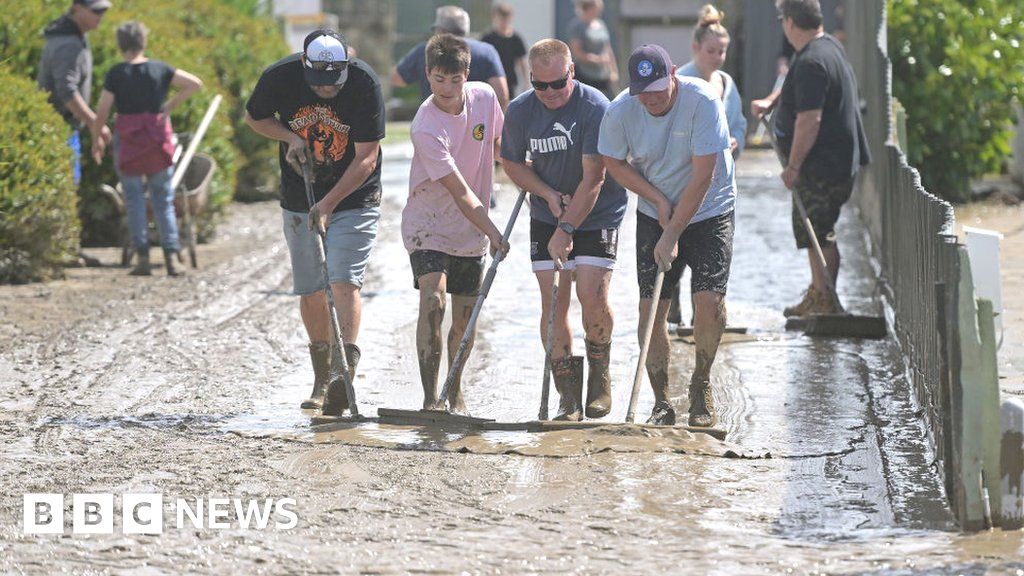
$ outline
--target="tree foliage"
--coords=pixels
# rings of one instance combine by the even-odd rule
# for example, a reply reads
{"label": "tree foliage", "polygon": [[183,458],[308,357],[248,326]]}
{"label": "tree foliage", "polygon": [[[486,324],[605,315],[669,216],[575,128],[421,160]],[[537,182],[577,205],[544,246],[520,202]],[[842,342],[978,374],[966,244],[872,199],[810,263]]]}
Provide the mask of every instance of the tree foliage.
{"label": "tree foliage", "polygon": [[1010,155],[1014,101],[1019,101],[1024,90],[1024,10],[1020,0],[890,0],[888,14],[888,48],[893,68],[893,93],[907,109],[908,153],[909,162],[920,169],[925,186],[932,192],[952,201],[969,200],[969,179],[1000,170]]}

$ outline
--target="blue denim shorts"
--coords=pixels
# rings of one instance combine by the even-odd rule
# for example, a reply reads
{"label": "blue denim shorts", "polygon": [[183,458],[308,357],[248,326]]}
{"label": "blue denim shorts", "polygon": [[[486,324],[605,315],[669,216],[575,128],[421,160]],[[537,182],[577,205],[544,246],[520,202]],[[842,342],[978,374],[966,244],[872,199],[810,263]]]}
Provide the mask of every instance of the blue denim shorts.
{"label": "blue denim shorts", "polygon": [[[370,253],[375,243],[380,213],[379,207],[354,209],[335,212],[329,220],[325,248],[330,283],[344,283],[361,287]],[[282,210],[284,234],[288,245],[292,269],[294,295],[304,296],[323,290],[323,275],[316,242],[316,233],[308,229],[308,213]]]}

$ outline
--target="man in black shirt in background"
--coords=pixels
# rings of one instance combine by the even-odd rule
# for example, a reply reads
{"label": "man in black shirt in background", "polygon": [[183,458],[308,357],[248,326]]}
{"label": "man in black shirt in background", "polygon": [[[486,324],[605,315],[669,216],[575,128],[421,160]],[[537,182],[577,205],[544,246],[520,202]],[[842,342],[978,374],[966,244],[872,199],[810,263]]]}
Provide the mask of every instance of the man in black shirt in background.
{"label": "man in black shirt in background", "polygon": [[[781,177],[785,185],[796,192],[804,204],[834,282],[838,275],[840,256],[834,228],[842,206],[850,198],[856,173],[871,160],[858,105],[859,99],[856,79],[841,44],[832,36],[824,32],[819,0],[777,0],[777,6],[785,35],[796,51],[781,91],[763,99],[752,101],[751,112],[757,118],[774,109],[773,128],[782,153],[788,160]],[[827,280],[812,250],[808,250],[813,281],[800,303],[783,310],[786,317],[842,312],[837,300],[830,295]],[[809,249],[810,241],[794,204],[792,222],[798,249]]]}
{"label": "man in black shirt in background", "polygon": [[525,80],[529,80],[529,73],[526,67],[526,46],[521,36],[513,29],[511,22],[513,15],[513,10],[508,4],[499,2],[494,5],[492,11],[492,28],[480,40],[493,46],[499,55],[507,79],[509,99],[514,99],[517,94],[517,87],[520,73]]}
{"label": "man in black shirt in background", "polygon": [[[331,351],[332,336],[314,227],[326,230],[325,246],[329,278],[352,378],[361,353],[355,343],[361,322],[361,288],[366,265],[376,237],[381,193],[380,141],[385,137],[385,114],[380,82],[370,66],[359,59],[349,59],[343,39],[333,30],[316,30],[305,39],[303,52],[286,57],[265,70],[246,105],[246,121],[257,133],[280,142],[281,198],[284,231],[291,259],[294,291],[300,298],[300,312],[310,340],[309,346],[315,377],[312,396],[301,404],[303,408],[322,408],[325,415],[341,415],[349,403],[339,374],[331,375],[331,363],[340,366],[338,350]],[[316,205],[308,206],[301,165],[310,162]]]}

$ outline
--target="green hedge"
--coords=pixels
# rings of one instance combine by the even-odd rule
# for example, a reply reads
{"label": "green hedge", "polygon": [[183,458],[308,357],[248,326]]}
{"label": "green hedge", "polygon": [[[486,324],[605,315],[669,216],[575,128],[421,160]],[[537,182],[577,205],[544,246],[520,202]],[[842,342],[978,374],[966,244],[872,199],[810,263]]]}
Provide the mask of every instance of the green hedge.
{"label": "green hedge", "polygon": [[951,201],[970,200],[969,179],[1002,169],[1010,156],[1014,100],[1020,100],[1024,88],[1024,17],[1019,0],[889,0],[888,46],[893,65],[893,93],[907,110],[908,156],[910,163],[920,169],[924,185],[931,191]]}
{"label": "green hedge", "polygon": [[[151,30],[147,55],[196,74],[204,80],[204,89],[173,112],[172,121],[177,131],[194,131],[213,97],[218,93],[225,97],[200,149],[216,158],[219,167],[213,183],[209,209],[200,219],[200,236],[205,237],[212,231],[218,215],[234,196],[236,189],[247,190],[273,182],[276,147],[265,139],[255,138],[241,120],[246,99],[263,68],[288,52],[274,20],[264,17],[253,17],[218,1],[186,0],[119,0],[105,17],[100,27],[88,35],[94,58],[93,107],[98,100],[105,72],[121,60],[114,33],[118,25],[127,20],[141,20]],[[34,80],[43,44],[41,29],[70,6],[69,0],[38,0],[34,2],[12,3],[0,13],[0,60]],[[113,207],[99,192],[101,184],[117,182],[110,154],[100,166],[83,157],[83,181],[79,191],[83,244],[112,244],[117,238],[118,225]],[[88,148],[88,134],[82,134]]]}
{"label": "green hedge", "polygon": [[59,274],[58,264],[76,251],[79,227],[75,209],[76,203],[75,189],[72,180],[72,155],[66,143],[68,137],[61,118],[48,102],[45,94],[37,89],[34,82],[11,72],[8,66],[0,66],[0,101],[5,103],[0,109],[0,283],[20,283],[44,279]]}

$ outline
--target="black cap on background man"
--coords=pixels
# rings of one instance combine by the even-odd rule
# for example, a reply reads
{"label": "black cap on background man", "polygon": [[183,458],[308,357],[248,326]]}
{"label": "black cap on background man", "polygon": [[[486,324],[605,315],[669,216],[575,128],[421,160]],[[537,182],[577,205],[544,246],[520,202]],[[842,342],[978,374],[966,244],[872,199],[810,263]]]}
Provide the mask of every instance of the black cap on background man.
{"label": "black cap on background man", "polygon": [[337,32],[327,29],[320,29],[309,34],[305,39],[303,47],[303,72],[305,81],[312,86],[319,86],[342,85],[347,80],[349,59],[346,45],[342,37]]}

